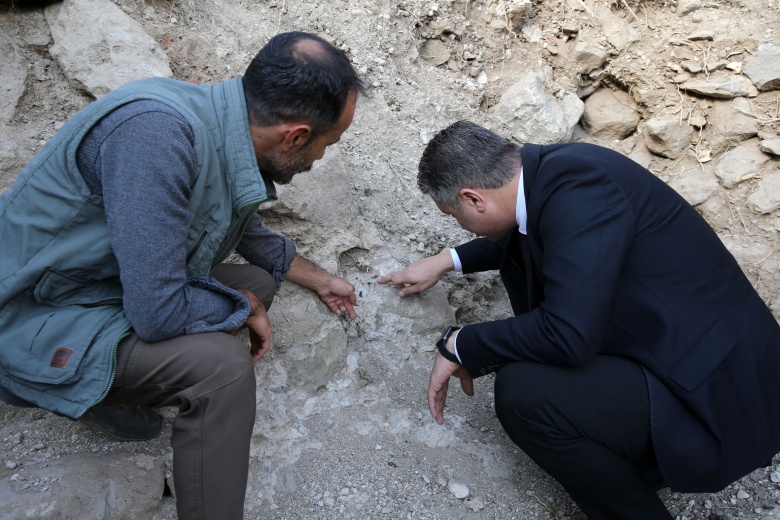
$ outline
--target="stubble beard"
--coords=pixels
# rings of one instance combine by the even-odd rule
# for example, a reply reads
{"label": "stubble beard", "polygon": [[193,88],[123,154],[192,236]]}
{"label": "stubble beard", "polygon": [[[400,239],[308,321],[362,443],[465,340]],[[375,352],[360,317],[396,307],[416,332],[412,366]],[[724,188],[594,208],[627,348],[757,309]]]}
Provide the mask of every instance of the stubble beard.
{"label": "stubble beard", "polygon": [[261,170],[263,174],[271,178],[274,183],[282,185],[290,183],[296,174],[311,170],[312,165],[309,161],[306,155],[308,145],[291,156],[285,156],[277,152],[270,152],[262,157],[262,161]]}

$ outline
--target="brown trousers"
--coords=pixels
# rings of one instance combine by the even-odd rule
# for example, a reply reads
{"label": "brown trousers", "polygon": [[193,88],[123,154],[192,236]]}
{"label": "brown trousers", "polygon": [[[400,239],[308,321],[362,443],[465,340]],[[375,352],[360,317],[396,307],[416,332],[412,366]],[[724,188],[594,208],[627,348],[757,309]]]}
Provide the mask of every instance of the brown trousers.
{"label": "brown trousers", "polygon": [[[255,373],[248,346],[228,333],[218,332],[177,337],[154,343],[145,343],[134,332],[118,346],[116,378],[104,404],[130,404],[157,407],[178,406],[180,410],[173,422],[171,441],[173,452],[173,470],[177,512],[180,520],[229,520],[242,519],[248,474],[250,440],[255,418]],[[223,264],[214,270],[212,276],[227,286],[252,291],[268,309],[272,301],[275,287],[273,279],[266,271],[249,265]]]}

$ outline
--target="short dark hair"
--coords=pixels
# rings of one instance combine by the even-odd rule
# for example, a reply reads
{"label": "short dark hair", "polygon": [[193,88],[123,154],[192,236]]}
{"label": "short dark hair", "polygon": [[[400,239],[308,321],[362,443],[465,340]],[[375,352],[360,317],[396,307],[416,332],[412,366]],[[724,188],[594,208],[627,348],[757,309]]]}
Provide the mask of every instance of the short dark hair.
{"label": "short dark hair", "polygon": [[[365,94],[365,85],[343,52],[318,36],[302,32],[289,32],[274,36],[259,52],[249,65],[242,80],[248,107],[250,123],[256,126],[271,126],[300,119],[310,125],[314,134],[325,132],[337,122],[343,111],[350,93]],[[300,43],[306,40],[316,43],[314,53],[311,48],[302,49]]]}
{"label": "short dark hair", "polygon": [[418,187],[425,194],[431,196],[434,201],[456,207],[459,203],[459,193],[461,189],[468,188],[494,189],[505,185],[516,175],[521,164],[522,146],[498,135],[489,130],[469,121],[461,120],[440,131],[427,145],[419,164],[418,175]]}

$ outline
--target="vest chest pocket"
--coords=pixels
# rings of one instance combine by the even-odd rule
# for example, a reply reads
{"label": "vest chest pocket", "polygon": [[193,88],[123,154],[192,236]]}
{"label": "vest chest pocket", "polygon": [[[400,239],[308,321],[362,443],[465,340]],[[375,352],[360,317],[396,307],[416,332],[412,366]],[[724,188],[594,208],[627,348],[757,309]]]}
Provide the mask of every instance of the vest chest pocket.
{"label": "vest chest pocket", "polygon": [[63,307],[73,305],[92,307],[108,305],[122,305],[123,290],[118,277],[101,280],[91,280],[62,272],[50,267],[41,278],[34,291],[35,298],[38,303],[56,307]]}

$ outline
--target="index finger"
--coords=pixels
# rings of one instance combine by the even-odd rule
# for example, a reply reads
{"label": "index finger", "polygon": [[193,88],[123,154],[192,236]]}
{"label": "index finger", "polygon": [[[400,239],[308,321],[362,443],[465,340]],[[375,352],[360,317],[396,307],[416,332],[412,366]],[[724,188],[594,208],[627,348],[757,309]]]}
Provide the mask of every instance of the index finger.
{"label": "index finger", "polygon": [[385,283],[392,282],[392,278],[398,273],[393,273],[393,274],[385,276],[379,279],[378,278],[378,283],[383,284],[381,283]]}
{"label": "index finger", "polygon": [[[357,301],[351,302],[350,301],[345,299],[343,302],[345,306],[350,317],[350,318],[354,319],[358,316],[357,315],[352,305],[357,303],[355,302]],[[354,293],[352,296],[353,296],[354,299]]]}

